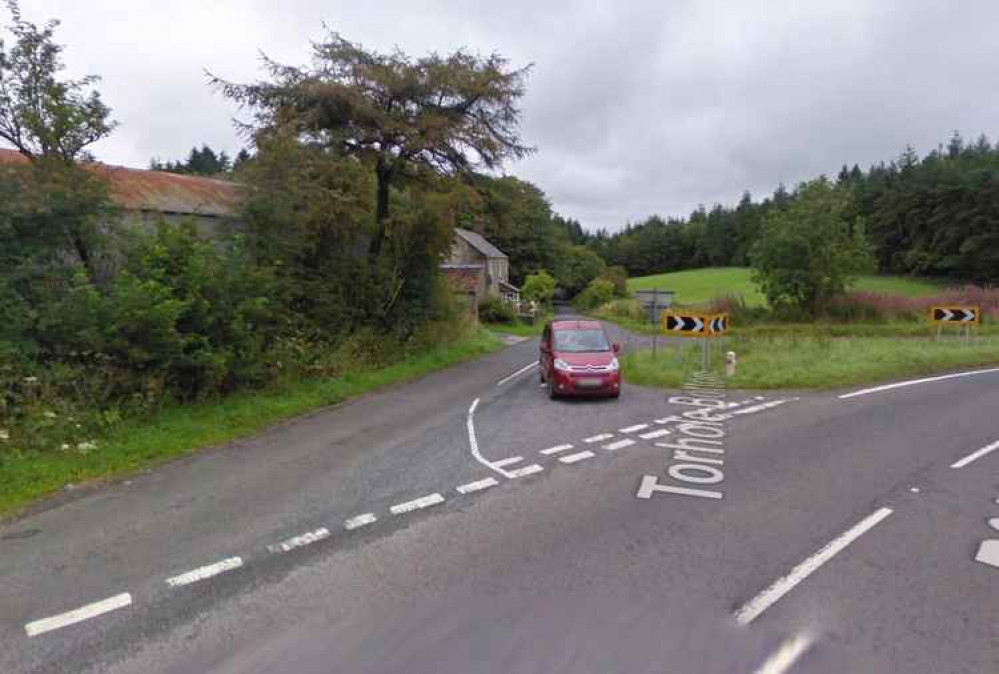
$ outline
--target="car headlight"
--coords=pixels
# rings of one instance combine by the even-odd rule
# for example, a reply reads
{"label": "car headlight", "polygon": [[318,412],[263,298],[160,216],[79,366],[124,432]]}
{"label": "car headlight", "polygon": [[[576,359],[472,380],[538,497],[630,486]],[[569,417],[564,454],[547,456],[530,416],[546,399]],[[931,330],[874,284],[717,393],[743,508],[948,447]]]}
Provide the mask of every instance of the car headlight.
{"label": "car headlight", "polygon": [[565,372],[569,372],[569,365],[564,361],[560,359],[554,359],[554,369]]}
{"label": "car headlight", "polygon": [[608,368],[611,371],[618,371],[620,366],[617,358],[615,356],[610,362]]}

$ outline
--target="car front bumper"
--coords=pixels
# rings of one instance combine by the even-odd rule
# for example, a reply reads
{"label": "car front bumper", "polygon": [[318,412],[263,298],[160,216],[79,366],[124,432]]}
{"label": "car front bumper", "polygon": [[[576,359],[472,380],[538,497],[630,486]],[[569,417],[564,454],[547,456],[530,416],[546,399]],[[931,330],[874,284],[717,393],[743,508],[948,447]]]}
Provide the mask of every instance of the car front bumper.
{"label": "car front bumper", "polygon": [[555,391],[560,395],[584,396],[589,395],[613,395],[619,393],[621,380],[620,372],[596,373],[562,372],[557,369],[554,373],[553,383]]}

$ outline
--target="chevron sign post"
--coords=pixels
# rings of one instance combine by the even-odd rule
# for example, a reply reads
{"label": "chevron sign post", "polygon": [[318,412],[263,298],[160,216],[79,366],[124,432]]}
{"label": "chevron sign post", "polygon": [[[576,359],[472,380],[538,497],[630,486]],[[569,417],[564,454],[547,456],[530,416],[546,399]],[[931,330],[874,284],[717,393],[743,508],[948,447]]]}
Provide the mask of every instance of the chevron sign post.
{"label": "chevron sign post", "polygon": [[[710,366],[711,351],[710,338],[725,336],[729,326],[729,314],[701,314],[690,312],[665,312],[661,313],[661,326],[663,334],[668,336],[701,338],[703,369],[708,370]],[[682,341],[678,346],[678,357],[682,360],[683,352]]]}
{"label": "chevron sign post", "polygon": [[670,336],[707,338],[721,336],[726,333],[729,323],[729,314],[702,314],[670,312],[662,312],[661,323],[663,334]]}
{"label": "chevron sign post", "polygon": [[944,326],[955,326],[962,328],[965,342],[970,344],[971,336],[971,328],[980,326],[981,319],[981,307],[976,305],[961,305],[957,306],[933,306],[930,310],[930,321],[937,326],[937,339],[940,339]]}
{"label": "chevron sign post", "polygon": [[931,308],[931,322],[936,323],[979,324],[981,312],[979,306],[936,306]]}

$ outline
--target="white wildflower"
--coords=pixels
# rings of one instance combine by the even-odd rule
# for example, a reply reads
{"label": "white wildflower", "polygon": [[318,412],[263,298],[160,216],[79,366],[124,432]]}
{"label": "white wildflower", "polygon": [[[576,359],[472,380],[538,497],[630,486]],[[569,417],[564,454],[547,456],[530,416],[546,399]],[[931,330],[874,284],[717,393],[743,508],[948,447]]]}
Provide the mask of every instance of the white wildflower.
{"label": "white wildflower", "polygon": [[70,446],[67,444],[62,444],[61,449],[62,451],[66,451],[70,449]]}
{"label": "white wildflower", "polygon": [[0,429],[0,440],[5,441],[9,441],[10,437],[9,431],[4,429]]}
{"label": "white wildflower", "polygon": [[91,441],[84,442],[78,443],[77,448],[79,451],[86,452],[97,448],[97,443]]}
{"label": "white wildflower", "polygon": [[31,384],[36,383],[38,382],[38,378],[34,376],[31,376],[24,378],[23,382]]}
{"label": "white wildflower", "polygon": [[43,415],[47,418],[56,418],[57,416],[54,412],[50,411],[45,411]]}

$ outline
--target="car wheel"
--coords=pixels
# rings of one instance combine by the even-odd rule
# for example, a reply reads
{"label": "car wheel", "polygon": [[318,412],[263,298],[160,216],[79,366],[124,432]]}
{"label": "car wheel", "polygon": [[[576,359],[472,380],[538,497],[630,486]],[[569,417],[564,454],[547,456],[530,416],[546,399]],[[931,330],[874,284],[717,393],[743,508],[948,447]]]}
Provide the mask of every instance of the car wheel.
{"label": "car wheel", "polygon": [[548,379],[548,395],[551,400],[556,400],[559,396],[555,388],[553,378]]}
{"label": "car wheel", "polygon": [[540,383],[545,383],[545,378],[544,367],[540,365],[539,370],[539,377]]}

